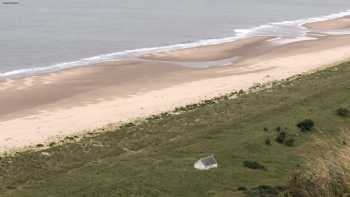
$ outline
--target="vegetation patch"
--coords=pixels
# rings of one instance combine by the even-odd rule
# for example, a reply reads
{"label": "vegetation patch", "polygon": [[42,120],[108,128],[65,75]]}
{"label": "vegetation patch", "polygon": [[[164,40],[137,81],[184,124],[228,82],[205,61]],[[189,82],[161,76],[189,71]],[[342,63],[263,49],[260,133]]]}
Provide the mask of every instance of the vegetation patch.
{"label": "vegetation patch", "polygon": [[250,169],[258,170],[262,170],[266,171],[268,169],[265,166],[255,161],[247,160],[246,159],[243,163],[243,166]]}
{"label": "vegetation patch", "polygon": [[285,142],[286,136],[286,132],[282,131],[280,132],[278,132],[276,139],[275,139],[277,143],[283,144]]}
{"label": "vegetation patch", "polygon": [[295,139],[293,138],[291,138],[285,141],[285,145],[290,146],[288,147],[293,147],[295,144]]}
{"label": "vegetation patch", "polygon": [[270,138],[266,138],[265,140],[265,144],[269,146],[272,144],[271,141],[271,139]]}
{"label": "vegetation patch", "polygon": [[297,127],[301,130],[299,131],[304,132],[311,131],[313,129],[315,124],[314,124],[313,120],[309,119],[306,119],[302,121],[297,124]]}
{"label": "vegetation patch", "polygon": [[338,116],[345,117],[350,117],[350,110],[346,108],[340,107],[342,108],[338,108],[336,112]]}
{"label": "vegetation patch", "polygon": [[252,197],[277,197],[281,195],[286,189],[285,187],[277,186],[263,185],[259,185],[258,187],[254,187],[254,188],[248,190],[247,192],[247,196]]}
{"label": "vegetation patch", "polygon": [[[0,159],[0,197],[60,197],[64,196],[75,197],[83,197],[108,196],[112,197],[131,196],[171,196],[192,197],[227,196],[271,196],[275,195],[291,197],[339,196],[348,192],[349,167],[350,159],[346,136],[350,136],[350,120],[335,115],[335,110],[340,106],[349,106],[350,64],[345,63],[336,67],[305,76],[297,76],[274,84],[271,88],[247,92],[234,92],[230,94],[183,108],[178,111],[151,116],[146,120],[120,127],[110,127],[98,132],[89,132],[86,137],[52,145],[44,150],[21,152],[13,156],[5,156]],[[199,158],[209,154],[214,154],[219,164],[219,169],[207,171],[198,171],[193,168],[194,162]],[[268,138],[272,144],[279,135],[284,144],[267,146],[264,142]],[[297,146],[289,147],[293,139],[297,142]],[[314,130],[316,122],[318,132],[307,132]],[[312,191],[304,196],[304,191]],[[300,121],[307,117],[309,121]]]}

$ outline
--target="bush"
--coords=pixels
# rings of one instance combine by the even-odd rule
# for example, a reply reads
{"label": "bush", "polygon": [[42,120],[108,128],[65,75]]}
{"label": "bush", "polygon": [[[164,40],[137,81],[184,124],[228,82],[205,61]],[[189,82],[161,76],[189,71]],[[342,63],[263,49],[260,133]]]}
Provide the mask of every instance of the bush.
{"label": "bush", "polygon": [[286,145],[290,147],[294,146],[295,142],[296,141],[292,138],[289,139],[285,141],[285,145]]}
{"label": "bush", "polygon": [[297,124],[297,126],[300,130],[302,132],[310,131],[312,130],[314,126],[314,122],[310,119],[306,119],[302,121]]}
{"label": "bush", "polygon": [[120,128],[128,128],[136,126],[135,124],[130,122],[131,123],[126,123],[120,126]]}
{"label": "bush", "polygon": [[259,192],[260,195],[263,196],[274,196],[278,195],[279,192],[273,187],[272,187],[268,185],[261,185],[256,188]]}
{"label": "bush", "polygon": [[68,136],[64,138],[66,139],[64,140],[74,140],[74,137]]}
{"label": "bush", "polygon": [[268,139],[265,139],[265,144],[267,145],[271,145],[271,141],[270,138],[266,138]]}
{"label": "bush", "polygon": [[39,148],[44,147],[44,145],[42,144],[37,144],[36,147]]}
{"label": "bush", "polygon": [[240,191],[246,191],[248,189],[245,187],[238,187],[237,190]]}
{"label": "bush", "polygon": [[286,138],[286,133],[284,132],[279,132],[275,140],[276,140],[277,143],[283,144]]}
{"label": "bush", "polygon": [[257,197],[271,197],[284,196],[283,194],[286,189],[285,187],[278,186],[272,187],[274,186],[264,185],[260,185],[260,186],[253,188],[248,191],[247,192],[248,195],[246,196]]}
{"label": "bush", "polygon": [[276,129],[277,132],[285,132],[289,129],[287,127],[283,128],[280,126],[279,125]]}
{"label": "bush", "polygon": [[338,115],[342,117],[349,117],[350,115],[350,110],[349,110],[346,108],[340,108],[336,110],[337,114]]}
{"label": "bush", "polygon": [[250,169],[259,170],[267,170],[266,167],[259,163],[255,161],[247,160],[243,162],[243,166]]}

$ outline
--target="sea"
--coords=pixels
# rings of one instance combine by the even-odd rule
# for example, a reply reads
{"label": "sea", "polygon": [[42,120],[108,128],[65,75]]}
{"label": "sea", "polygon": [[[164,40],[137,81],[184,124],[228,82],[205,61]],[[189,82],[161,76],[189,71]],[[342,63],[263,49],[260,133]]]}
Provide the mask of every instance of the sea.
{"label": "sea", "polygon": [[232,41],[243,37],[267,35],[275,36],[282,41],[293,41],[305,38],[307,31],[302,25],[307,22],[325,20],[350,15],[350,0],[214,0],[58,0],[0,0],[0,78],[7,78],[18,75],[28,75],[39,72],[49,72],[72,67],[90,65],[97,62],[115,60],[139,56],[146,53],[215,44]]}

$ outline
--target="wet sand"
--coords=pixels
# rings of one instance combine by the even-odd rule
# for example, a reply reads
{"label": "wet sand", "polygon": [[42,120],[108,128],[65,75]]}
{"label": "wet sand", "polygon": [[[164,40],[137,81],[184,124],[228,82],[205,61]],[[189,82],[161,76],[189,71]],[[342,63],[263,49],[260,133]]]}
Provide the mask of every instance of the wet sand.
{"label": "wet sand", "polygon": [[331,20],[324,21],[311,23],[305,25],[307,28],[319,30],[326,30],[343,29],[350,28],[350,17],[348,16],[344,17],[343,17]]}
{"label": "wet sand", "polygon": [[[0,108],[0,150],[14,149],[51,141],[63,136],[79,134],[92,129],[103,127],[109,124],[133,120],[153,114],[171,110],[175,107],[197,102],[236,90],[248,88],[257,83],[262,83],[285,78],[298,74],[314,71],[328,65],[350,58],[350,36],[323,36],[315,40],[303,41],[282,45],[271,42],[269,37],[256,37],[239,40],[229,43],[167,52],[147,55],[141,58],[107,62],[53,73],[15,79],[0,82],[0,102],[5,104]],[[208,67],[198,68],[202,64],[213,64]],[[333,27],[334,20],[329,28]]]}

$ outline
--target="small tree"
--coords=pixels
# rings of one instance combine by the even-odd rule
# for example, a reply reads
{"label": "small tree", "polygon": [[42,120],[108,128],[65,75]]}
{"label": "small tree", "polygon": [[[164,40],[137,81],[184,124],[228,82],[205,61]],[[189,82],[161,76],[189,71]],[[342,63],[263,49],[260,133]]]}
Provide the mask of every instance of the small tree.
{"label": "small tree", "polygon": [[302,132],[310,131],[312,130],[314,126],[314,122],[310,119],[306,119],[302,121],[297,124],[297,126],[300,130]]}

